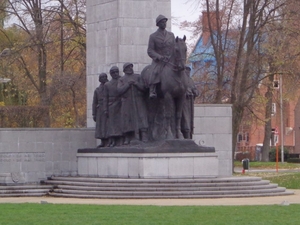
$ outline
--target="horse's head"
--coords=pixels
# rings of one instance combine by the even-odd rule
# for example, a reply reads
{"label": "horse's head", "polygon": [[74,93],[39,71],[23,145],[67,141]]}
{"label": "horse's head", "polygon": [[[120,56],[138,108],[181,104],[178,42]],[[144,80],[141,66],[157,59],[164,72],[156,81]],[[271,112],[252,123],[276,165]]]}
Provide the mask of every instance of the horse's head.
{"label": "horse's head", "polygon": [[187,53],[186,38],[185,34],[184,37],[182,39],[177,36],[175,40],[175,56],[176,64],[178,68],[179,71],[181,71],[185,69],[185,65],[186,61]]}

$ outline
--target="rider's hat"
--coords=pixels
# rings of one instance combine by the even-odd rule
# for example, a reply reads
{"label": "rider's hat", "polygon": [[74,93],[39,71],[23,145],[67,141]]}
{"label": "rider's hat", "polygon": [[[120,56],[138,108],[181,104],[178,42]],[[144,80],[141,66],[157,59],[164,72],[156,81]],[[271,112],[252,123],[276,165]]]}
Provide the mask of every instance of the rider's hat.
{"label": "rider's hat", "polygon": [[164,17],[166,16],[160,15],[156,18],[156,24],[157,26],[160,21],[166,19],[164,20],[168,20],[168,18]]}
{"label": "rider's hat", "polygon": [[124,70],[127,66],[132,65],[133,67],[133,64],[128,62],[124,64],[123,67],[123,72]]}

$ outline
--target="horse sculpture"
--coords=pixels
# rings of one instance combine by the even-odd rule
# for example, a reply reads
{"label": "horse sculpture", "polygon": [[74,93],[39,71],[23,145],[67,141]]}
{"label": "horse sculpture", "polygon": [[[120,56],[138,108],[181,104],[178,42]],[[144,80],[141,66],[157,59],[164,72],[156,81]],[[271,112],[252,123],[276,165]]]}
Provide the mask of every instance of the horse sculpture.
{"label": "horse sculpture", "polygon": [[[185,100],[185,95],[187,88],[187,77],[185,74],[185,66],[187,50],[186,41],[185,43],[186,37],[181,38],[176,37],[174,50],[169,59],[164,65],[160,74],[161,81],[157,88],[158,98],[154,100],[149,98],[148,103],[148,111],[150,114],[148,117],[151,125],[152,120],[152,126],[150,126],[150,132],[155,133],[151,136],[160,136],[160,139],[184,139],[183,135],[181,131],[181,121],[183,105]],[[141,73],[142,78],[147,86],[149,85],[149,78],[152,72],[152,66],[148,64]],[[164,132],[160,134],[157,133],[157,130],[163,127]],[[162,111],[163,116],[159,116]],[[176,132],[174,136],[172,130]],[[173,123],[173,129],[171,128]],[[154,137],[153,139],[158,139]]]}

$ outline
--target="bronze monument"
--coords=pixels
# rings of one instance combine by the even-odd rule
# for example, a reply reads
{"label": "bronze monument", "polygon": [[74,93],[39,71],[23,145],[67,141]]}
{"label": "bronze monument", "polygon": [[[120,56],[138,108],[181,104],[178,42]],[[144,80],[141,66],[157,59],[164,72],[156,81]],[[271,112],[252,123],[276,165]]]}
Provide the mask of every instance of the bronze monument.
{"label": "bronze monument", "polygon": [[[159,15],[156,20],[157,31],[150,35],[147,52],[153,63],[142,70],[141,75],[134,73],[133,67],[133,63],[124,63],[123,68],[124,76],[120,77],[118,68],[114,65],[110,70],[110,74],[113,79],[105,84],[102,82],[97,93],[101,90],[105,93],[101,96],[101,101],[97,103],[98,107],[93,110],[93,116],[96,115],[96,109],[102,109],[103,103],[103,118],[99,116],[99,123],[96,119],[96,137],[104,140],[100,147],[105,146],[109,137],[109,147],[114,147],[117,143],[125,145],[130,144],[132,140],[138,140],[142,143],[153,142],[169,139],[191,139],[193,130],[193,105],[194,99],[198,94],[192,81],[185,69],[187,47],[185,42],[186,38],[182,38],[175,37],[173,33],[166,30],[166,23],[168,19],[164,15]],[[104,133],[104,124],[106,124]]]}

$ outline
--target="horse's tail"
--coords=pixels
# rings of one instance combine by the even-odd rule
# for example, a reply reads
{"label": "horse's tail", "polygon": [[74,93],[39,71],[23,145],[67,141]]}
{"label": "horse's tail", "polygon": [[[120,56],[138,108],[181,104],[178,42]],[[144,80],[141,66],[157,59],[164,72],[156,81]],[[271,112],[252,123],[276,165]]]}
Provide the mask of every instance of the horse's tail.
{"label": "horse's tail", "polygon": [[141,72],[141,77],[144,83],[146,88],[149,88],[150,81],[151,71],[151,65],[149,65],[145,67]]}

